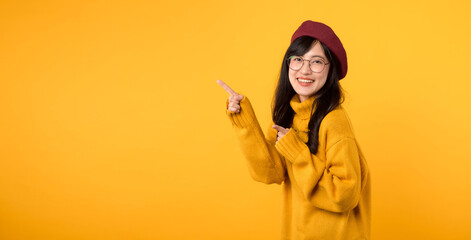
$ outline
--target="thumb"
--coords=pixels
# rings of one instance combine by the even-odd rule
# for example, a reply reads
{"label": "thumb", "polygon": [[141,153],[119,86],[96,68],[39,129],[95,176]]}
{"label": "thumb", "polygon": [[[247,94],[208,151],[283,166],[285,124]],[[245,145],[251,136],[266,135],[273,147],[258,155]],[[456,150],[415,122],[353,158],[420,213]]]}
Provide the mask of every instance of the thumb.
{"label": "thumb", "polygon": [[234,99],[240,102],[244,97],[243,95],[237,94],[235,96],[234,94]]}

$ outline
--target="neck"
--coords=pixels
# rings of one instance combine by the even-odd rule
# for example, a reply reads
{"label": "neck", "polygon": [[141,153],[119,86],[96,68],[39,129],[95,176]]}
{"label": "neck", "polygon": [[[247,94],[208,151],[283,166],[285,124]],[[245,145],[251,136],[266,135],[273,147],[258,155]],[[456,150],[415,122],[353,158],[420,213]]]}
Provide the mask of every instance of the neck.
{"label": "neck", "polygon": [[298,95],[300,101],[299,102],[301,103],[311,98],[315,98],[315,95],[317,94],[315,94],[308,96],[304,95],[302,96],[298,94],[295,95]]}
{"label": "neck", "polygon": [[301,103],[308,99],[310,98],[306,96],[300,96],[299,94],[299,98]]}

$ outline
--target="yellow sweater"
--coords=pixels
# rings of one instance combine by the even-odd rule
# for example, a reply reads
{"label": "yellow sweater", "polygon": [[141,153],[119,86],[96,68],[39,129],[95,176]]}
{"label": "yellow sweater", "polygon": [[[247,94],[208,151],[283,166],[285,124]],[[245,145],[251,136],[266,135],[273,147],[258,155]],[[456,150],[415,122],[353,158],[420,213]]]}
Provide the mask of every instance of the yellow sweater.
{"label": "yellow sweater", "polygon": [[248,161],[249,171],[254,180],[268,184],[273,183],[282,184],[283,192],[281,239],[370,239],[370,180],[368,166],[354,136],[350,121],[344,109],[340,106],[328,114],[323,120],[320,127],[318,153],[313,155],[306,144],[308,137],[308,125],[310,118],[310,112],[314,97],[300,103],[299,98],[296,94],[289,103],[295,112],[293,123],[288,133],[276,143],[277,131],[270,125],[265,138],[249,101],[246,96],[240,103],[241,113],[226,112],[236,132],[243,153]]}

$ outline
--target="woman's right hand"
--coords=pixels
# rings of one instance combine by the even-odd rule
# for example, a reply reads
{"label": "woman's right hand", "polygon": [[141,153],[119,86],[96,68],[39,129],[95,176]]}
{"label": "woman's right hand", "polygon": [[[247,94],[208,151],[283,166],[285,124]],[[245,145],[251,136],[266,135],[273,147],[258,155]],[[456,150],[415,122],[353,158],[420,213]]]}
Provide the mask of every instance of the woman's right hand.
{"label": "woman's right hand", "polygon": [[226,84],[221,80],[217,80],[217,83],[223,88],[230,94],[228,101],[227,110],[231,112],[238,113],[241,111],[240,102],[244,97],[243,95],[238,94],[233,90]]}

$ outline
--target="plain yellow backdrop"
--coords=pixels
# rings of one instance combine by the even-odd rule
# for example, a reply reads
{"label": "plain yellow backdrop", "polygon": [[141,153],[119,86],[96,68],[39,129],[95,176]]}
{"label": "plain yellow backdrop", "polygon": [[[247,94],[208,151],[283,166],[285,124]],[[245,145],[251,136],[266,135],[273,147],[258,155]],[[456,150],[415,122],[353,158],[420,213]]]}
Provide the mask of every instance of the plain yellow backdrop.
{"label": "plain yellow backdrop", "polygon": [[264,185],[251,179],[225,112],[226,92],[215,83],[220,78],[237,91],[250,97],[261,125],[265,130],[270,118],[270,105],[282,58],[294,30],[306,19],[325,22],[335,30],[346,48],[350,71],[341,83],[346,92],[346,107],[372,174],[372,239],[471,239],[469,220],[471,214],[470,93],[471,88],[470,2],[465,0],[433,1],[104,1],[0,1],[0,239],[279,239],[281,193],[279,185]]}

